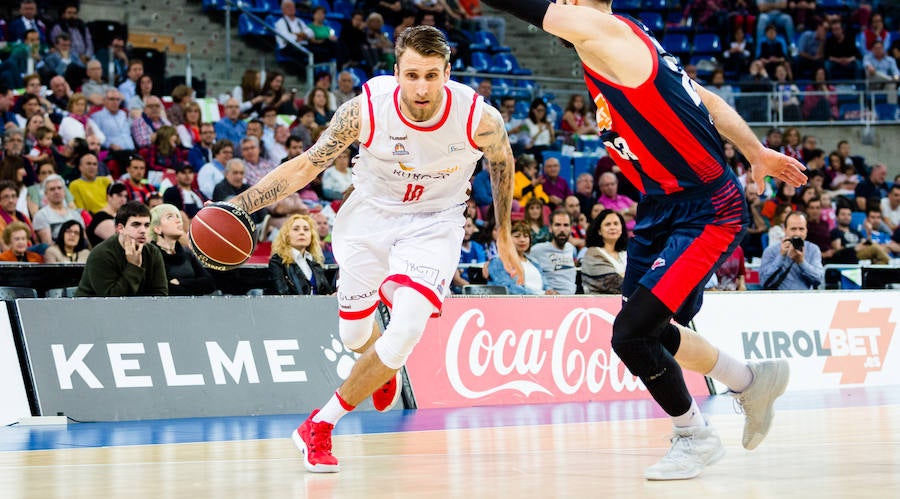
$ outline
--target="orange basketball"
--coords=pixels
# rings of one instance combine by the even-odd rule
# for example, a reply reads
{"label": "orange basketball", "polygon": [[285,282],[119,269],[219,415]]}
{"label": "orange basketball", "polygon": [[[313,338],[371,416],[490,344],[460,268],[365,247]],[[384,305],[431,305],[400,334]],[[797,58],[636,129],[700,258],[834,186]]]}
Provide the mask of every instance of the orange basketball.
{"label": "orange basketball", "polygon": [[202,208],[191,221],[190,232],[190,240],[195,253],[201,263],[206,267],[217,270],[227,270],[235,268],[242,264],[252,255],[254,248],[254,236],[255,226],[248,213],[238,206],[225,202],[217,202]]}

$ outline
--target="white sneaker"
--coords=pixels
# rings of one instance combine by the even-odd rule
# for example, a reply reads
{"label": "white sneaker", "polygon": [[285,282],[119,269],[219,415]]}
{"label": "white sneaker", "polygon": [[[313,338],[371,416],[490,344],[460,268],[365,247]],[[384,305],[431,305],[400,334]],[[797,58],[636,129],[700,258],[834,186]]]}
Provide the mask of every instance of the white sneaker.
{"label": "white sneaker", "polygon": [[769,431],[774,414],[774,400],[784,393],[790,376],[788,360],[769,360],[760,362],[750,362],[748,366],[753,374],[753,381],[747,389],[740,393],[732,393],[745,414],[745,422],[742,442],[744,449],[751,450],[756,448],[766,436]]}
{"label": "white sneaker", "polygon": [[726,452],[715,430],[709,425],[692,427],[674,428],[674,433],[671,439],[672,447],[660,461],[646,469],[644,475],[647,480],[676,480],[693,478],[699,475],[705,466],[713,464],[722,458]]}

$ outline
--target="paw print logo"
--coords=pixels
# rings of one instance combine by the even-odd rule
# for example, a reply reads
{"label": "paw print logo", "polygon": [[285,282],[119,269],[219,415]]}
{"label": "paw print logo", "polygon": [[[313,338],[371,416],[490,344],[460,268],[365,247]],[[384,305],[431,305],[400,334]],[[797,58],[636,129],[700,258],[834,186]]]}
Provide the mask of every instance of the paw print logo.
{"label": "paw print logo", "polygon": [[354,364],[359,355],[345,348],[341,341],[332,335],[330,348],[325,347],[321,347],[327,360],[335,365],[337,375],[343,380],[347,379]]}

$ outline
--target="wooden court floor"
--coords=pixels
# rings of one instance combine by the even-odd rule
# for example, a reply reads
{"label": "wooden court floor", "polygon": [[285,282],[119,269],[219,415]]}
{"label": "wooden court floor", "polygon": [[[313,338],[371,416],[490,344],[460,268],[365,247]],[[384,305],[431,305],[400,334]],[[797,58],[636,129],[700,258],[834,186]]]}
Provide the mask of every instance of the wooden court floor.
{"label": "wooden court floor", "polygon": [[[651,498],[790,498],[900,497],[900,387],[887,387],[883,393],[863,400],[833,393],[812,404],[796,398],[780,408],[768,439],[752,453],[739,446],[743,417],[732,412],[729,397],[713,397],[703,406],[727,447],[727,455],[696,479],[676,482],[645,482],[642,471],[661,457],[668,447],[669,420],[656,417],[634,419],[610,417],[603,421],[545,424],[530,414],[514,426],[479,415],[480,424],[468,424],[458,418],[441,429],[335,435],[334,444],[344,470],[337,474],[312,474],[304,472],[299,455],[288,438],[242,439],[239,431],[224,440],[122,446],[107,440],[105,446],[0,452],[0,498],[199,498],[305,498],[600,498],[604,497]],[[14,427],[0,430],[0,441],[15,431],[37,431]],[[497,408],[489,408],[466,409],[468,415]],[[378,418],[386,415],[367,413],[360,418]]]}

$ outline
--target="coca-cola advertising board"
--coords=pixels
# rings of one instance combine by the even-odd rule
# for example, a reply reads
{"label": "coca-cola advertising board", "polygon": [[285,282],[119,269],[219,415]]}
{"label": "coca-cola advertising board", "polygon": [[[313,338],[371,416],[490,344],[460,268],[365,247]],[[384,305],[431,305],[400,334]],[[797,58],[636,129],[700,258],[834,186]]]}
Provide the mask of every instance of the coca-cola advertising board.
{"label": "coca-cola advertising board", "polygon": [[[423,336],[406,365],[418,407],[423,408],[644,399],[651,397],[642,383],[628,371],[611,349],[612,324],[621,306],[619,297],[503,297],[450,298],[445,302],[441,317],[430,320]],[[684,371],[685,380],[692,395],[709,395],[708,388],[702,375]]]}

